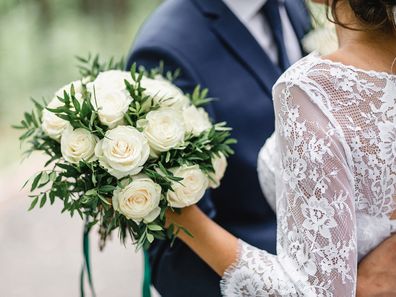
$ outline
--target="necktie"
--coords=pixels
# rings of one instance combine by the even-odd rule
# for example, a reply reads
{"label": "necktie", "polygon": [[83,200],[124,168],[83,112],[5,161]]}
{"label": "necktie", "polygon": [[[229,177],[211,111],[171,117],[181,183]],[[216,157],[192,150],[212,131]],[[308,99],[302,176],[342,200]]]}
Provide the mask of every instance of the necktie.
{"label": "necktie", "polygon": [[273,37],[277,47],[278,53],[278,63],[280,67],[283,71],[287,69],[290,65],[290,62],[287,53],[283,35],[282,23],[279,9],[281,4],[280,5],[279,0],[267,0],[262,10],[265,17],[272,31]]}

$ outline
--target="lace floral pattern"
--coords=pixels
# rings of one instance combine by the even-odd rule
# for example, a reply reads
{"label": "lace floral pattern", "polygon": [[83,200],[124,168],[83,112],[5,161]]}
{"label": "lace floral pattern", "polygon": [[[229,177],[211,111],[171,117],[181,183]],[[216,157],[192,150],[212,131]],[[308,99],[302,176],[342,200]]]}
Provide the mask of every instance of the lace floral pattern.
{"label": "lace floral pattern", "polygon": [[278,243],[276,256],[255,248],[241,241],[239,259],[225,274],[221,283],[222,294],[227,297],[248,296],[355,296],[357,266],[358,260],[384,239],[390,235],[390,216],[395,209],[396,187],[396,76],[383,73],[363,70],[322,59],[316,54],[311,54],[294,65],[280,78],[274,88],[274,102],[276,118],[276,132],[263,149],[259,158],[259,174],[262,185],[275,184],[275,187],[263,190],[276,207],[278,222]]}

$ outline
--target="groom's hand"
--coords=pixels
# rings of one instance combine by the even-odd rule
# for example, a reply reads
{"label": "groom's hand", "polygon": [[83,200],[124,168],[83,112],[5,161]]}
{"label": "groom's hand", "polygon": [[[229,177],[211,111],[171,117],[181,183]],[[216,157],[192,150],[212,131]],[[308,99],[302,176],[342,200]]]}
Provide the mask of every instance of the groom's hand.
{"label": "groom's hand", "polygon": [[396,296],[396,234],[395,234],[383,242],[363,259],[360,263],[358,267],[357,293],[357,297],[387,297]]}

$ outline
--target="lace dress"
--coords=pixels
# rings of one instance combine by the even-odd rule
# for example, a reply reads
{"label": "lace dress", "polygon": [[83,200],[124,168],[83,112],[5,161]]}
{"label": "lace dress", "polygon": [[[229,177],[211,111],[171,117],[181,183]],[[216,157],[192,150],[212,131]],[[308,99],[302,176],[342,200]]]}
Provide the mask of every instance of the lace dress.
{"label": "lace dress", "polygon": [[227,297],[286,296],[355,296],[358,260],[391,234],[394,223],[389,219],[395,209],[396,189],[396,76],[385,73],[362,70],[323,59],[314,53],[297,62],[278,81],[273,89],[276,120],[276,130],[261,151],[258,164],[259,175],[263,190],[277,214],[277,255],[273,255],[240,241],[239,258],[225,273],[221,282],[222,294]]}

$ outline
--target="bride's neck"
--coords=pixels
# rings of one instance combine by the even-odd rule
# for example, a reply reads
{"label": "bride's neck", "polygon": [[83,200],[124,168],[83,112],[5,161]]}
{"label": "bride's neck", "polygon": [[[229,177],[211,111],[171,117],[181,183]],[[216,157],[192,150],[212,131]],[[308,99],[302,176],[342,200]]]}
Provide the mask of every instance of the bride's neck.
{"label": "bride's neck", "polygon": [[[337,33],[339,41],[339,50],[333,54],[329,55],[328,58],[332,59],[364,69],[392,73],[396,73],[396,66],[394,62],[396,57],[396,30],[389,30],[389,32],[380,31],[372,31],[366,30],[355,25],[353,27],[360,30],[353,30],[337,25]],[[355,23],[348,18],[349,21],[343,22],[348,24]]]}
{"label": "bride's neck", "polygon": [[388,32],[369,31],[362,29],[361,31],[357,31],[337,26],[337,36],[338,34],[340,48],[348,47],[353,46],[359,46],[363,48],[370,48],[374,47],[377,51],[379,49],[393,53],[396,57],[396,29]]}

